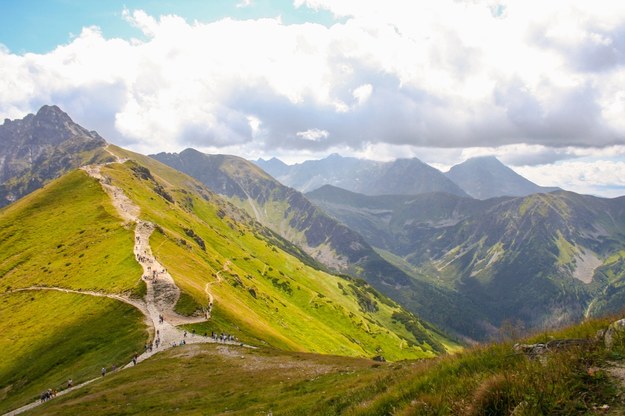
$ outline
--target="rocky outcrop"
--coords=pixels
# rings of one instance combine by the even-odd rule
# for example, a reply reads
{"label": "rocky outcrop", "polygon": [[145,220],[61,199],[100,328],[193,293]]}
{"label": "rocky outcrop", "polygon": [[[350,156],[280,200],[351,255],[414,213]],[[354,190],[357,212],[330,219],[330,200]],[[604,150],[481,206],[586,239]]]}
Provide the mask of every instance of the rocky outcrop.
{"label": "rocky outcrop", "polygon": [[0,127],[0,207],[6,205],[23,196],[41,187],[47,182],[83,165],[97,161],[104,161],[103,153],[98,154],[97,150],[103,148],[107,142],[94,131],[90,131],[73,122],[69,116],[56,106],[44,106],[35,114],[30,114],[20,120],[5,120]]}
{"label": "rocky outcrop", "polygon": [[622,339],[625,334],[625,319],[620,319],[610,324],[608,328],[599,332],[597,335],[599,339],[602,339],[607,349],[612,349],[615,343],[618,339]]}

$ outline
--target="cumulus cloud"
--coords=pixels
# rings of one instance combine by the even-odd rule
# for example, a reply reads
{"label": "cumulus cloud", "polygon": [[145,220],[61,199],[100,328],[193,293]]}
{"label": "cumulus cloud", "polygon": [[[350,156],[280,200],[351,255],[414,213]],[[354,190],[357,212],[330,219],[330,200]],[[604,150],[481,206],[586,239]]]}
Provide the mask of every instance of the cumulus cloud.
{"label": "cumulus cloud", "polygon": [[[446,0],[411,3],[395,0],[386,2],[355,0],[295,0],[294,7],[329,10],[338,19],[331,27],[312,23],[286,25],[279,17],[250,20],[225,19],[213,22],[189,22],[176,15],[152,16],[141,10],[123,10],[123,20],[142,31],[143,39],[107,39],[97,27],[87,27],[67,44],[45,54],[15,54],[0,46],[0,115],[11,118],[21,117],[46,103],[57,103],[84,126],[97,130],[111,140],[141,152],[176,151],[191,145],[201,150],[230,151],[244,156],[282,154],[319,155],[339,149],[344,153],[376,157],[444,155],[449,160],[490,151],[515,166],[534,166],[575,158],[592,149],[621,149],[625,142],[625,12],[625,3],[602,1],[464,1]],[[245,0],[238,4],[244,8],[253,4]]]}

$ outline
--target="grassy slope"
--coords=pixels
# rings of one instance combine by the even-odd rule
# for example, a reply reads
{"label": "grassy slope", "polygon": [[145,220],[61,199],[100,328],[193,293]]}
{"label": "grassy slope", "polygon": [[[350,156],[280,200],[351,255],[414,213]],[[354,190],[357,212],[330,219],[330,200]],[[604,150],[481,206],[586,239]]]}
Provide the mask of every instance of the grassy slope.
{"label": "grassy slope", "polygon": [[76,384],[98,376],[101,368],[128,363],[134,352],[140,352],[147,337],[141,314],[129,305],[113,300],[82,295],[48,291],[30,291],[0,295],[0,302],[0,349],[2,356],[0,363],[0,412],[4,412],[37,399],[42,391],[48,388],[60,389],[66,385],[68,378],[72,378]]}
{"label": "grassy slope", "polygon": [[75,171],[51,183],[41,190],[29,195],[0,211],[0,290],[38,285],[61,286],[66,288],[115,292],[131,290],[139,283],[142,271],[133,255],[133,231],[122,227],[108,196],[103,191],[99,183],[80,171]]}
{"label": "grassy slope", "polygon": [[[231,415],[266,414],[271,410],[274,415],[461,415],[508,415],[516,408],[516,415],[545,415],[604,414],[593,410],[593,406],[609,405],[615,414],[624,409],[617,393],[623,389],[612,381],[601,367],[609,360],[624,360],[625,344],[619,343],[610,353],[599,344],[551,353],[543,360],[533,360],[513,354],[510,342],[471,349],[457,355],[422,361],[408,361],[391,364],[378,364],[371,361],[318,355],[212,345],[188,346],[172,350],[123,373],[117,374],[82,391],[49,403],[37,411],[50,415],[88,412],[94,416],[108,414],[227,414]],[[542,334],[529,341],[534,342],[558,338],[592,338],[596,330],[606,326],[608,320],[591,322],[556,333]]]}
{"label": "grassy slope", "polygon": [[77,381],[94,376],[102,365],[128,360],[129,355],[145,341],[147,335],[139,313],[129,306],[116,301],[61,293],[26,292],[11,294],[8,290],[32,286],[52,286],[109,292],[133,291],[139,287],[141,271],[132,254],[133,240],[132,230],[123,228],[108,197],[97,182],[81,171],[75,171],[51,183],[0,211],[0,291],[2,298],[0,350],[3,356],[0,374],[0,396],[7,395],[2,401],[1,409],[28,401],[44,388],[53,387],[71,375]]}
{"label": "grassy slope", "polygon": [[[244,214],[208,191],[202,191],[207,201],[191,190],[204,188],[195,181],[150,158],[116,149],[123,156],[132,158],[149,168],[152,176],[176,202],[172,203],[153,191],[158,184],[150,179],[139,180],[132,170],[133,162],[128,162],[129,166],[112,165],[103,170],[142,207],[142,217],[159,224],[162,231],[154,232],[151,243],[156,255],[172,274],[178,285],[200,304],[207,304],[205,285],[209,284],[221,317],[243,328],[243,332],[259,338],[276,347],[291,350],[319,352],[355,356],[370,356],[381,354],[392,360],[411,357],[425,357],[435,355],[430,345],[420,343],[402,324],[392,319],[392,314],[400,310],[396,305],[366,292],[364,296],[377,305],[378,312],[363,312],[353,292],[364,292],[352,287],[353,283],[311,268],[269,242],[264,231],[244,215],[239,222],[234,217]],[[185,231],[191,229],[204,242],[205,252]],[[441,336],[435,335],[438,342],[446,342]],[[207,327],[197,327],[198,331],[206,331]]]}

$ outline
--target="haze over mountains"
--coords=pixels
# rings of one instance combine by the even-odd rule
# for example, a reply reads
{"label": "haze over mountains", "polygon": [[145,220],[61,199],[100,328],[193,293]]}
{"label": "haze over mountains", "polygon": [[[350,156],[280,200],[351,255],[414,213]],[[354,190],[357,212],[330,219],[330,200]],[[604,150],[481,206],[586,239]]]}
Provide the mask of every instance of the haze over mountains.
{"label": "haze over mountains", "polygon": [[256,163],[283,184],[305,192],[314,190],[325,184],[329,184],[355,192],[371,195],[396,194],[417,194],[431,192],[444,192],[464,196],[468,195],[439,171],[417,159],[399,159],[393,162],[378,162],[341,156],[334,154],[324,159],[309,161],[293,165],[287,165],[273,158],[269,161],[257,160]]}
{"label": "haze over mountains", "polygon": [[398,159],[392,162],[382,162],[342,157],[335,154],[323,159],[303,162],[298,164],[288,165],[275,158],[268,160],[258,159],[255,163],[284,184],[305,192],[313,191],[324,185],[330,185],[366,195],[414,195],[432,192],[440,192],[463,196],[470,196],[477,199],[486,199],[499,196],[522,196],[542,192],[549,192],[559,189],[554,187],[541,187],[524,178],[500,162],[494,157],[476,157],[454,166],[446,174],[416,159]]}
{"label": "haze over mountains", "polygon": [[550,192],[560,189],[556,187],[542,187],[531,182],[504,165],[493,156],[472,158],[452,167],[445,175],[471,196],[477,199],[486,199],[501,196],[524,196],[536,193],[543,193]]}

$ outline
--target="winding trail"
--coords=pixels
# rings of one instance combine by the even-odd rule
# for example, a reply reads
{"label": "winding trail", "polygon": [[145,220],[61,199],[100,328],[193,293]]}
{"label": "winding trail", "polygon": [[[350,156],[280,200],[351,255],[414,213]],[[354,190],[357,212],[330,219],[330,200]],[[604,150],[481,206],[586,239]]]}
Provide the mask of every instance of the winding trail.
{"label": "winding trail", "polygon": [[119,294],[82,290],[77,290],[59,287],[37,286],[29,286],[31,287],[18,288],[10,290],[7,293],[13,293],[27,291],[55,291],[99,297],[104,297],[114,299],[128,304],[138,309],[148,318],[149,316],[145,303],[143,301]]}
{"label": "winding trail", "polygon": [[209,300],[209,308],[207,314],[207,319],[209,319],[211,315],[214,302],[214,298],[212,294],[209,290],[209,287],[216,283],[221,283],[223,279],[222,280],[221,274],[224,270],[229,272],[230,261],[228,259],[224,264],[222,269],[215,274],[216,280],[211,282],[207,282],[205,286],[204,290]]}
{"label": "winding trail", "polygon": [[[57,287],[37,286],[13,289],[9,292],[50,290],[90,296],[105,297],[124,302],[138,309],[144,316],[151,335],[150,347],[136,357],[136,364],[159,352],[180,345],[182,341],[186,344],[195,343],[219,343],[235,344],[251,348],[255,348],[235,341],[218,341],[210,337],[193,334],[177,328],[177,325],[189,324],[207,321],[214,305],[214,298],[209,289],[210,284],[222,282],[220,271],[216,273],[217,278],[216,282],[207,283],[205,289],[210,305],[207,315],[198,317],[188,317],[177,314],[174,308],[180,296],[180,291],[172,277],[153,255],[148,241],[155,227],[152,223],[139,219],[140,209],[120,188],[111,184],[111,180],[100,172],[102,165],[90,165],[80,168],[92,177],[98,180],[109,197],[117,211],[124,221],[125,226],[135,225],[135,234],[134,255],[143,268],[142,278],[146,284],[147,289],[144,301],[118,294],[90,291],[83,291]],[[40,400],[31,403],[4,414],[3,416],[14,416],[43,404]],[[58,392],[57,396],[61,396],[91,383],[102,377],[96,377],[73,387]],[[120,371],[135,365],[134,360],[116,371]],[[125,161],[106,149],[111,154],[118,160],[111,163],[121,163]],[[223,265],[223,270],[228,271],[229,261]]]}

